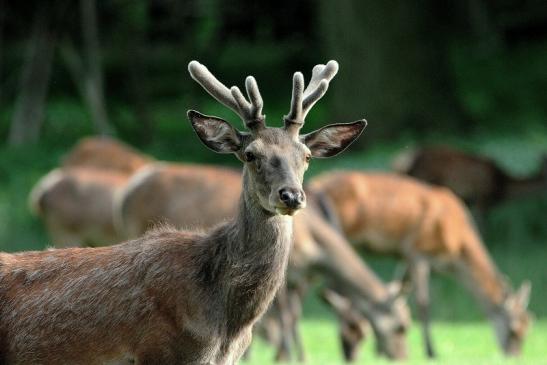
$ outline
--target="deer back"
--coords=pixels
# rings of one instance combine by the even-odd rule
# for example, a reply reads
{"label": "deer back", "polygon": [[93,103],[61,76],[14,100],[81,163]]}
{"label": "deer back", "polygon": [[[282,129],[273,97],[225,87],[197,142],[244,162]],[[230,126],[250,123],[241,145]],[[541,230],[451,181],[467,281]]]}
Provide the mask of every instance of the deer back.
{"label": "deer back", "polygon": [[115,170],[124,173],[130,174],[152,161],[153,159],[141,153],[122,142],[108,137],[89,137],[81,139],[64,158],[62,164],[63,167],[91,167],[101,169]]}

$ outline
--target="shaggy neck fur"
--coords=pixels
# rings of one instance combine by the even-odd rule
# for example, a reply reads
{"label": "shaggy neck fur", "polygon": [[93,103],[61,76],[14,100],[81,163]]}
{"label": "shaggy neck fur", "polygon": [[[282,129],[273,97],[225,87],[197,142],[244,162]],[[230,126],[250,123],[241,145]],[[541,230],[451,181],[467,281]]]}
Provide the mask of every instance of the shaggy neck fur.
{"label": "shaggy neck fur", "polygon": [[261,206],[256,195],[249,189],[250,179],[248,173],[244,168],[243,179],[243,189],[238,214],[233,221],[217,228],[209,238],[209,244],[204,248],[210,252],[203,254],[198,278],[206,288],[225,300],[222,306],[224,313],[218,313],[226,318],[226,334],[230,337],[238,333],[242,328],[252,324],[262,315],[272,300],[284,277],[292,240],[292,218],[268,212]]}

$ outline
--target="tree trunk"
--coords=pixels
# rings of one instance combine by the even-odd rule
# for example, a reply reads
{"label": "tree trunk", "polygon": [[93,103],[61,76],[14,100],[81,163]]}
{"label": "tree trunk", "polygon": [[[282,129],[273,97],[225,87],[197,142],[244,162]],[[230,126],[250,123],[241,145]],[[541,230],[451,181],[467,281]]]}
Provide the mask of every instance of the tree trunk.
{"label": "tree trunk", "polygon": [[139,138],[141,144],[148,144],[153,138],[153,118],[149,110],[149,96],[147,86],[147,69],[146,60],[148,17],[147,1],[133,2],[133,8],[143,7],[135,12],[141,16],[132,18],[128,25],[128,28],[131,34],[129,37],[129,55],[131,59],[128,59],[128,74],[130,89],[130,95],[138,124]]}
{"label": "tree trunk", "polygon": [[45,101],[48,89],[51,69],[54,52],[55,38],[48,25],[49,20],[46,12],[41,9],[36,12],[32,34],[28,42],[28,47],[25,60],[23,66],[19,89],[19,94],[17,98],[8,139],[9,145],[20,145],[25,143],[34,142],[38,140],[39,135],[44,116]]}
{"label": "tree trunk", "polygon": [[435,12],[435,4],[431,1],[422,1],[418,4],[401,0],[386,1],[382,0],[344,0],[336,1],[322,0],[320,5],[321,35],[326,44],[329,58],[340,60],[341,71],[333,85],[337,89],[333,94],[336,119],[341,121],[366,117],[371,123],[367,133],[369,137],[392,137],[405,128],[420,133],[430,128],[437,129],[455,128],[466,123],[466,118],[453,90],[447,57],[445,26]]}
{"label": "tree trunk", "polygon": [[5,11],[5,5],[3,0],[0,0],[0,108],[2,104],[2,96],[3,98],[2,90],[4,85],[3,82],[4,82],[2,64],[3,66],[3,34]]}
{"label": "tree trunk", "polygon": [[105,104],[103,78],[101,62],[100,48],[98,34],[97,9],[95,0],[80,0],[82,28],[84,43],[84,66],[83,83],[81,87],[86,101],[90,110],[91,115],[97,131],[102,134],[112,134],[112,129],[109,122]]}

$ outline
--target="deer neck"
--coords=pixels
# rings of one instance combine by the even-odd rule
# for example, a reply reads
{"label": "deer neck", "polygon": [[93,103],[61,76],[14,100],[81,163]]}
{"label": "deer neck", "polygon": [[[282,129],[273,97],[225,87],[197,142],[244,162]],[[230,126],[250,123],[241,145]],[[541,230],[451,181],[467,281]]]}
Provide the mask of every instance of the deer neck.
{"label": "deer neck", "polygon": [[243,327],[253,323],[265,311],[275,295],[284,278],[292,241],[292,217],[275,214],[264,209],[260,204],[258,198],[249,188],[250,183],[248,174],[244,168],[243,179],[243,188],[240,200],[238,213],[234,220],[218,228],[213,235],[213,243],[209,249],[208,261],[204,267],[209,273],[207,281],[226,299],[226,321],[229,332],[233,333],[238,331]]}
{"label": "deer neck", "polygon": [[245,167],[243,174],[243,188],[239,203],[239,207],[237,216],[232,227],[234,238],[231,240],[232,250],[238,260],[247,258],[252,255],[252,262],[258,263],[275,261],[275,259],[279,259],[286,265],[292,240],[293,226],[293,222],[292,217],[278,214],[268,211],[262,207],[256,194],[252,190],[249,175]]}
{"label": "deer neck", "polygon": [[502,305],[505,292],[505,286],[501,276],[486,250],[474,232],[472,241],[470,241],[466,244],[463,251],[462,259],[457,266],[457,273],[460,280],[472,293],[477,299],[485,312],[491,317],[496,314]]}

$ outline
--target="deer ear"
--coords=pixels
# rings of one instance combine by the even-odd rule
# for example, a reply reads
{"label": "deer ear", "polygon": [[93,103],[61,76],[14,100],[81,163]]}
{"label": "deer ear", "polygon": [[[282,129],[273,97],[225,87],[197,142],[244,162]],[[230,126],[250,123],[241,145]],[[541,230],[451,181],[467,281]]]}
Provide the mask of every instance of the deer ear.
{"label": "deer ear", "polygon": [[410,289],[408,285],[403,281],[395,280],[393,280],[387,284],[386,288],[388,292],[389,297],[394,300],[400,298],[405,297]]}
{"label": "deer ear", "polygon": [[360,120],[352,123],[342,124],[335,124],[329,125],[308,134],[300,136],[301,141],[310,149],[313,157],[319,157],[321,158],[334,156],[346,149],[349,145],[357,139],[368,123],[364,120]]}
{"label": "deer ear", "polygon": [[194,130],[202,142],[208,147],[214,151],[220,153],[232,153],[236,152],[240,149],[242,144],[241,142],[242,138],[241,134],[226,121],[220,118],[212,116],[207,116],[193,110],[189,110],[187,114]]}

